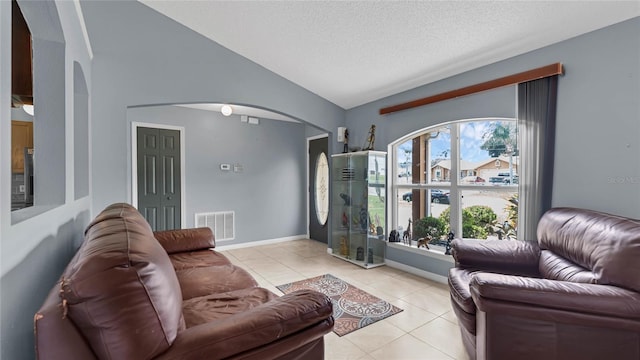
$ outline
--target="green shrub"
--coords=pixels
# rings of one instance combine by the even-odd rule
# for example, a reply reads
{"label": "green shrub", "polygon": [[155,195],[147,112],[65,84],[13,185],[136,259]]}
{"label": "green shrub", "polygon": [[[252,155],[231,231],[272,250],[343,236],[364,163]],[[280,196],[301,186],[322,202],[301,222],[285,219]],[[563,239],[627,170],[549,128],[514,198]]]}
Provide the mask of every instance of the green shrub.
{"label": "green shrub", "polygon": [[476,205],[463,209],[463,223],[465,218],[464,210],[468,210],[471,218],[474,224],[486,228],[492,224],[497,220],[497,216],[493,210],[489,206]]}
{"label": "green shrub", "polygon": [[433,239],[440,239],[446,232],[446,224],[437,218],[428,216],[418,220],[414,223],[413,228],[413,232],[414,238],[423,238],[429,236]]}
{"label": "green shrub", "polygon": [[[491,226],[495,223],[497,216],[493,210],[490,207],[481,205],[475,205],[463,209],[462,212],[463,231],[462,238],[469,238],[486,239],[492,230]],[[445,233],[450,232],[450,207],[441,213],[439,220],[445,224]]]}
{"label": "green shrub", "polygon": [[484,228],[480,226],[468,222],[464,222],[466,223],[463,223],[463,237],[465,238],[478,239],[486,239],[488,236],[488,231]]}

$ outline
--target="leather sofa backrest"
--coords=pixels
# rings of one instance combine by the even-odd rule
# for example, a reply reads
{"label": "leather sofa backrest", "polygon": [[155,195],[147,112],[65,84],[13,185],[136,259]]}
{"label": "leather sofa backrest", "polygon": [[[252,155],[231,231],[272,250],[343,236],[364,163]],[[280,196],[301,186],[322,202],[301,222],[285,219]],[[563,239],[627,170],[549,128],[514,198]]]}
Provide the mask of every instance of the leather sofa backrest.
{"label": "leather sofa backrest", "polygon": [[215,247],[215,238],[211,228],[207,227],[200,227],[202,228],[183,229],[179,232],[170,230],[164,231],[157,231],[153,233],[155,237],[165,250],[169,254],[210,249]]}
{"label": "leather sofa backrest", "polygon": [[153,236],[152,231],[145,219],[129,204],[114,204],[105,209],[87,228],[82,246],[63,274],[60,296],[69,316],[100,359],[149,359],[165,351],[170,347],[182,325],[182,306],[181,291],[174,269],[166,252]]}
{"label": "leather sofa backrest", "polygon": [[614,285],[640,292],[640,260],[640,221],[590,210],[570,208],[555,208],[546,212],[539,221],[537,232],[541,253],[540,271],[543,276],[552,279]]}

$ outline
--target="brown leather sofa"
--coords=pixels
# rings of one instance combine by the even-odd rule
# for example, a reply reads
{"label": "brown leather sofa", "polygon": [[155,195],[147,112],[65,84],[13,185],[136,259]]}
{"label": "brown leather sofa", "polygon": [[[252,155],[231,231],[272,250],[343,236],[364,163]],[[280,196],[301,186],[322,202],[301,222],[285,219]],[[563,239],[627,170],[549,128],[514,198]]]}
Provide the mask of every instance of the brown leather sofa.
{"label": "brown leather sofa", "polygon": [[548,360],[597,359],[640,360],[640,221],[588,210],[569,208],[554,208],[545,213],[539,222],[536,242],[488,240],[454,240],[452,245],[456,266],[450,270],[449,279],[451,301],[459,322],[464,345],[471,359],[511,360],[542,359]]}
{"label": "brown leather sofa", "polygon": [[84,242],[35,316],[36,357],[40,359],[136,359],[324,359],[324,335],[333,329],[332,304],[325,295],[312,291],[299,291],[279,297],[266,289],[260,288],[250,274],[233,264],[222,254],[213,250],[215,243],[209,228],[167,231],[153,233],[149,225],[136,209],[126,204],[113,204],[100,213],[87,227]]}

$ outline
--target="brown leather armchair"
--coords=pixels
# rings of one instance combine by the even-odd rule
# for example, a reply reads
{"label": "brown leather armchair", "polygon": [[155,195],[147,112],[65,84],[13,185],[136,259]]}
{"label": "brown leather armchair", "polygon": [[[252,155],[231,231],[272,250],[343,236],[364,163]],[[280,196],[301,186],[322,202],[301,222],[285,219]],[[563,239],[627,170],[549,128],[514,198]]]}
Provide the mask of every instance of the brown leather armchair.
{"label": "brown leather armchair", "polygon": [[640,359],[640,221],[588,210],[571,208],[554,208],[545,213],[539,222],[537,232],[538,242],[495,240],[454,240],[452,244],[456,266],[450,270],[448,278],[453,309],[458,318],[464,345],[471,359],[563,359]]}

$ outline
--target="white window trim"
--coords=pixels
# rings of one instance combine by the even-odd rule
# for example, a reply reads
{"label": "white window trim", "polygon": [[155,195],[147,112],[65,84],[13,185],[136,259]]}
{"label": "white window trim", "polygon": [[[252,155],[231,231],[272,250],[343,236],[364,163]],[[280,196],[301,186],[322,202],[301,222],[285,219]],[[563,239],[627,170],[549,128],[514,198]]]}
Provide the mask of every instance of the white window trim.
{"label": "white window trim", "polygon": [[[400,225],[397,220],[398,210],[398,203],[396,196],[402,189],[407,190],[418,189],[422,190],[435,189],[448,189],[450,193],[450,206],[454,209],[454,201],[456,204],[455,208],[460,209],[460,211],[451,211],[450,223],[455,224],[454,232],[458,238],[462,233],[462,222],[459,218],[461,215],[460,193],[465,190],[476,190],[480,187],[477,185],[470,185],[458,184],[459,180],[457,176],[451,179],[453,181],[440,184],[435,183],[417,184],[398,184],[398,173],[396,160],[398,155],[397,146],[421,134],[437,128],[447,126],[451,126],[451,138],[452,142],[451,151],[451,174],[458,174],[459,164],[460,143],[459,139],[460,135],[460,124],[468,122],[483,121],[518,121],[514,118],[491,117],[487,118],[482,118],[462,119],[438,124],[415,131],[392,142],[388,146],[388,152],[391,156],[387,156],[387,169],[391,169],[391,180],[389,186],[387,186],[387,199],[391,199],[387,203],[387,217],[390,223],[389,230],[398,229]],[[523,190],[520,186],[513,185],[483,185],[481,189],[489,189],[493,191],[506,192],[513,192],[515,189],[518,194]],[[433,258],[442,258],[439,256],[431,256],[433,253],[440,254],[436,251],[428,251],[415,249],[401,244],[388,244],[393,247],[411,249],[412,252],[420,253]],[[441,255],[448,257],[448,255]]]}

